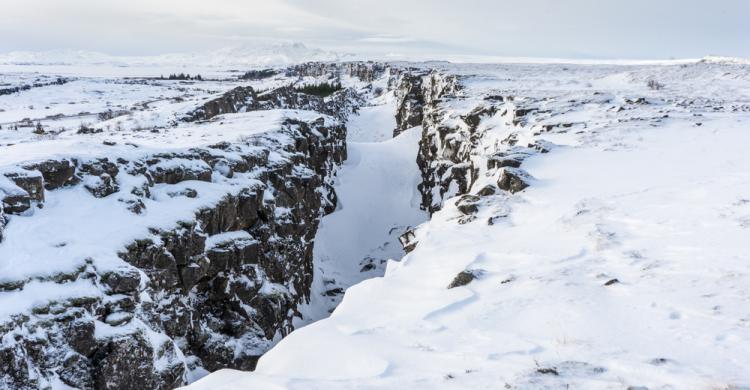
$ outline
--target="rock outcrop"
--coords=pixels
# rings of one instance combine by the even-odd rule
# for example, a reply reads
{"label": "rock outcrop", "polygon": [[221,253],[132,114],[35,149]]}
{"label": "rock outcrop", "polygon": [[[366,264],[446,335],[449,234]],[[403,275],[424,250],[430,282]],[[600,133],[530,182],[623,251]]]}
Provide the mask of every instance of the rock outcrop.
{"label": "rock outcrop", "polygon": [[[228,368],[252,370],[261,354],[292,329],[298,305],[309,300],[312,272],[313,239],[321,217],[335,209],[336,197],[330,182],[337,166],[346,159],[346,127],[322,119],[311,121],[287,119],[277,132],[260,134],[238,143],[224,143],[179,153],[159,154],[134,161],[104,158],[90,161],[60,160],[30,164],[5,177],[15,183],[17,195],[4,193],[0,214],[0,238],[8,214],[23,213],[30,202],[44,203],[44,188],[51,192],[65,186],[83,185],[95,198],[118,197],[129,207],[136,203],[144,207],[155,186],[174,186],[187,181],[211,183],[214,177],[252,174],[254,178],[232,189],[217,203],[196,210],[171,229],[152,229],[150,233],[122,248],[118,254],[125,264],[117,269],[99,268],[97,259],[89,259],[78,269],[41,278],[2,281],[0,293],[20,294],[37,283],[47,283],[51,286],[82,285],[89,292],[35,306],[31,312],[20,312],[0,324],[0,387],[10,389],[36,389],[64,385],[81,389],[171,389],[187,383],[189,377],[202,371]],[[188,188],[169,196],[197,197],[201,194]],[[241,158],[230,160],[224,157],[230,153]]]}

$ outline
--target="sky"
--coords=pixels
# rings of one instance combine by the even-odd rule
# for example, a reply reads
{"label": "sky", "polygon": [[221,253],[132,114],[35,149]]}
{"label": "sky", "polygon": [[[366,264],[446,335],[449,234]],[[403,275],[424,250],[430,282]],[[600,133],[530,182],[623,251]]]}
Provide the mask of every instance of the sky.
{"label": "sky", "polygon": [[308,46],[349,53],[381,55],[418,55],[439,58],[443,55],[473,55],[523,57],[664,59],[673,58],[695,58],[712,55],[750,58],[750,0],[409,0],[13,0],[2,0],[0,7],[0,52],[72,49],[101,52],[116,55],[148,55],[208,51],[219,48],[254,44],[261,41],[300,41]]}

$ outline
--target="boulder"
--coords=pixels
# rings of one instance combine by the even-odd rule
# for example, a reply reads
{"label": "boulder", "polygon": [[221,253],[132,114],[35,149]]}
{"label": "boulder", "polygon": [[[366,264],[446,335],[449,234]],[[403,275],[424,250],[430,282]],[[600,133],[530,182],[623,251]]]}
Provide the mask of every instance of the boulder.
{"label": "boulder", "polygon": [[405,252],[409,253],[415,249],[418,243],[416,239],[415,231],[412,229],[406,230],[406,232],[399,236],[399,240]]}
{"label": "boulder", "polygon": [[516,168],[504,168],[497,183],[498,187],[502,190],[508,191],[512,193],[516,193],[521,191],[530,186],[531,176],[523,170]]}
{"label": "boulder", "polygon": [[49,160],[24,166],[23,169],[40,171],[44,179],[44,188],[48,190],[54,190],[64,186],[76,184],[78,181],[75,175],[76,171],[76,166],[71,160],[65,159],[60,160]]}
{"label": "boulder", "polygon": [[42,176],[38,173],[25,170],[19,170],[17,171],[5,173],[4,177],[0,177],[0,204],[6,214],[21,214],[30,209],[33,203],[41,204],[44,200],[44,184]]}
{"label": "boulder", "polygon": [[137,269],[131,268],[124,268],[119,270],[105,273],[101,277],[102,284],[107,287],[108,291],[113,294],[131,294],[138,291],[141,281],[141,276]]}
{"label": "boulder", "polygon": [[470,195],[462,195],[459,199],[455,204],[460,212],[465,215],[470,215],[474,214],[478,212],[478,204],[480,200],[480,197],[475,195]]}
{"label": "boulder", "polygon": [[480,270],[465,270],[457,274],[448,286],[447,288],[450,289],[467,285],[474,280],[479,278],[483,272]]}
{"label": "boulder", "polygon": [[95,198],[103,198],[119,191],[119,186],[113,177],[105,173],[99,176],[86,176],[84,179],[84,186]]}
{"label": "boulder", "polygon": [[15,185],[24,190],[31,201],[44,202],[45,199],[44,194],[44,181],[42,176],[37,173],[28,171],[19,171],[7,173],[4,175],[16,184]]}

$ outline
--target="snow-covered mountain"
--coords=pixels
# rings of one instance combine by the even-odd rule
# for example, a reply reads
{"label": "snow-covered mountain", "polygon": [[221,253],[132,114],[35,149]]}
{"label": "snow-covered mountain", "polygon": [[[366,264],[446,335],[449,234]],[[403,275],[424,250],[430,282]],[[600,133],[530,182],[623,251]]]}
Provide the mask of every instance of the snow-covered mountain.
{"label": "snow-covered mountain", "polygon": [[[57,74],[48,67],[22,66],[0,76],[0,387],[12,389],[165,389],[188,385],[189,389],[474,388],[545,389],[738,389],[750,386],[746,354],[750,344],[750,259],[745,241],[750,228],[750,132],[750,65],[737,59],[709,58],[698,60],[643,63],[508,62],[496,64],[319,62],[254,72],[220,72],[217,77],[132,77],[126,68],[120,77]],[[232,64],[243,69],[300,62],[330,54],[292,44],[274,49],[222,50],[212,56],[163,56],[150,62],[154,76],[176,63],[200,61],[220,68]],[[61,53],[52,63],[114,64],[107,56]]]}
{"label": "snow-covered mountain", "polygon": [[205,67],[248,67],[283,66],[310,61],[338,61],[352,57],[351,54],[341,53],[315,48],[311,48],[300,42],[257,42],[252,44],[245,44],[208,51],[191,53],[180,53],[149,56],[116,56],[95,52],[76,50],[60,50],[37,52],[13,52],[0,54],[0,65],[104,65],[127,66],[172,66],[199,65]]}

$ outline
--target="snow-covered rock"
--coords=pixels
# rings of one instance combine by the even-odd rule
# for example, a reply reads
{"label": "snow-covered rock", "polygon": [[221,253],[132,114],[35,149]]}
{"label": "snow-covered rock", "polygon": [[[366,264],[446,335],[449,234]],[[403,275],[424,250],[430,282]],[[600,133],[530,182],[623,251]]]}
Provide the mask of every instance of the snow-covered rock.
{"label": "snow-covered rock", "polygon": [[[579,65],[571,64],[444,65],[412,71],[414,81],[398,88],[407,93],[429,73],[457,77],[462,87],[455,97],[443,96],[437,104],[408,103],[404,118],[422,117],[419,162],[424,208],[432,213],[431,220],[401,236],[409,253],[399,261],[389,262],[384,277],[365,281],[349,288],[331,317],[291,333],[260,359],[254,373],[221,370],[192,385],[191,389],[474,388],[741,388],[750,385],[745,356],[750,340],[746,331],[748,270],[746,245],[750,162],[746,157],[750,116],[750,68],[741,63],[705,61],[670,65]],[[648,80],[657,80],[665,87],[651,90]]]}

